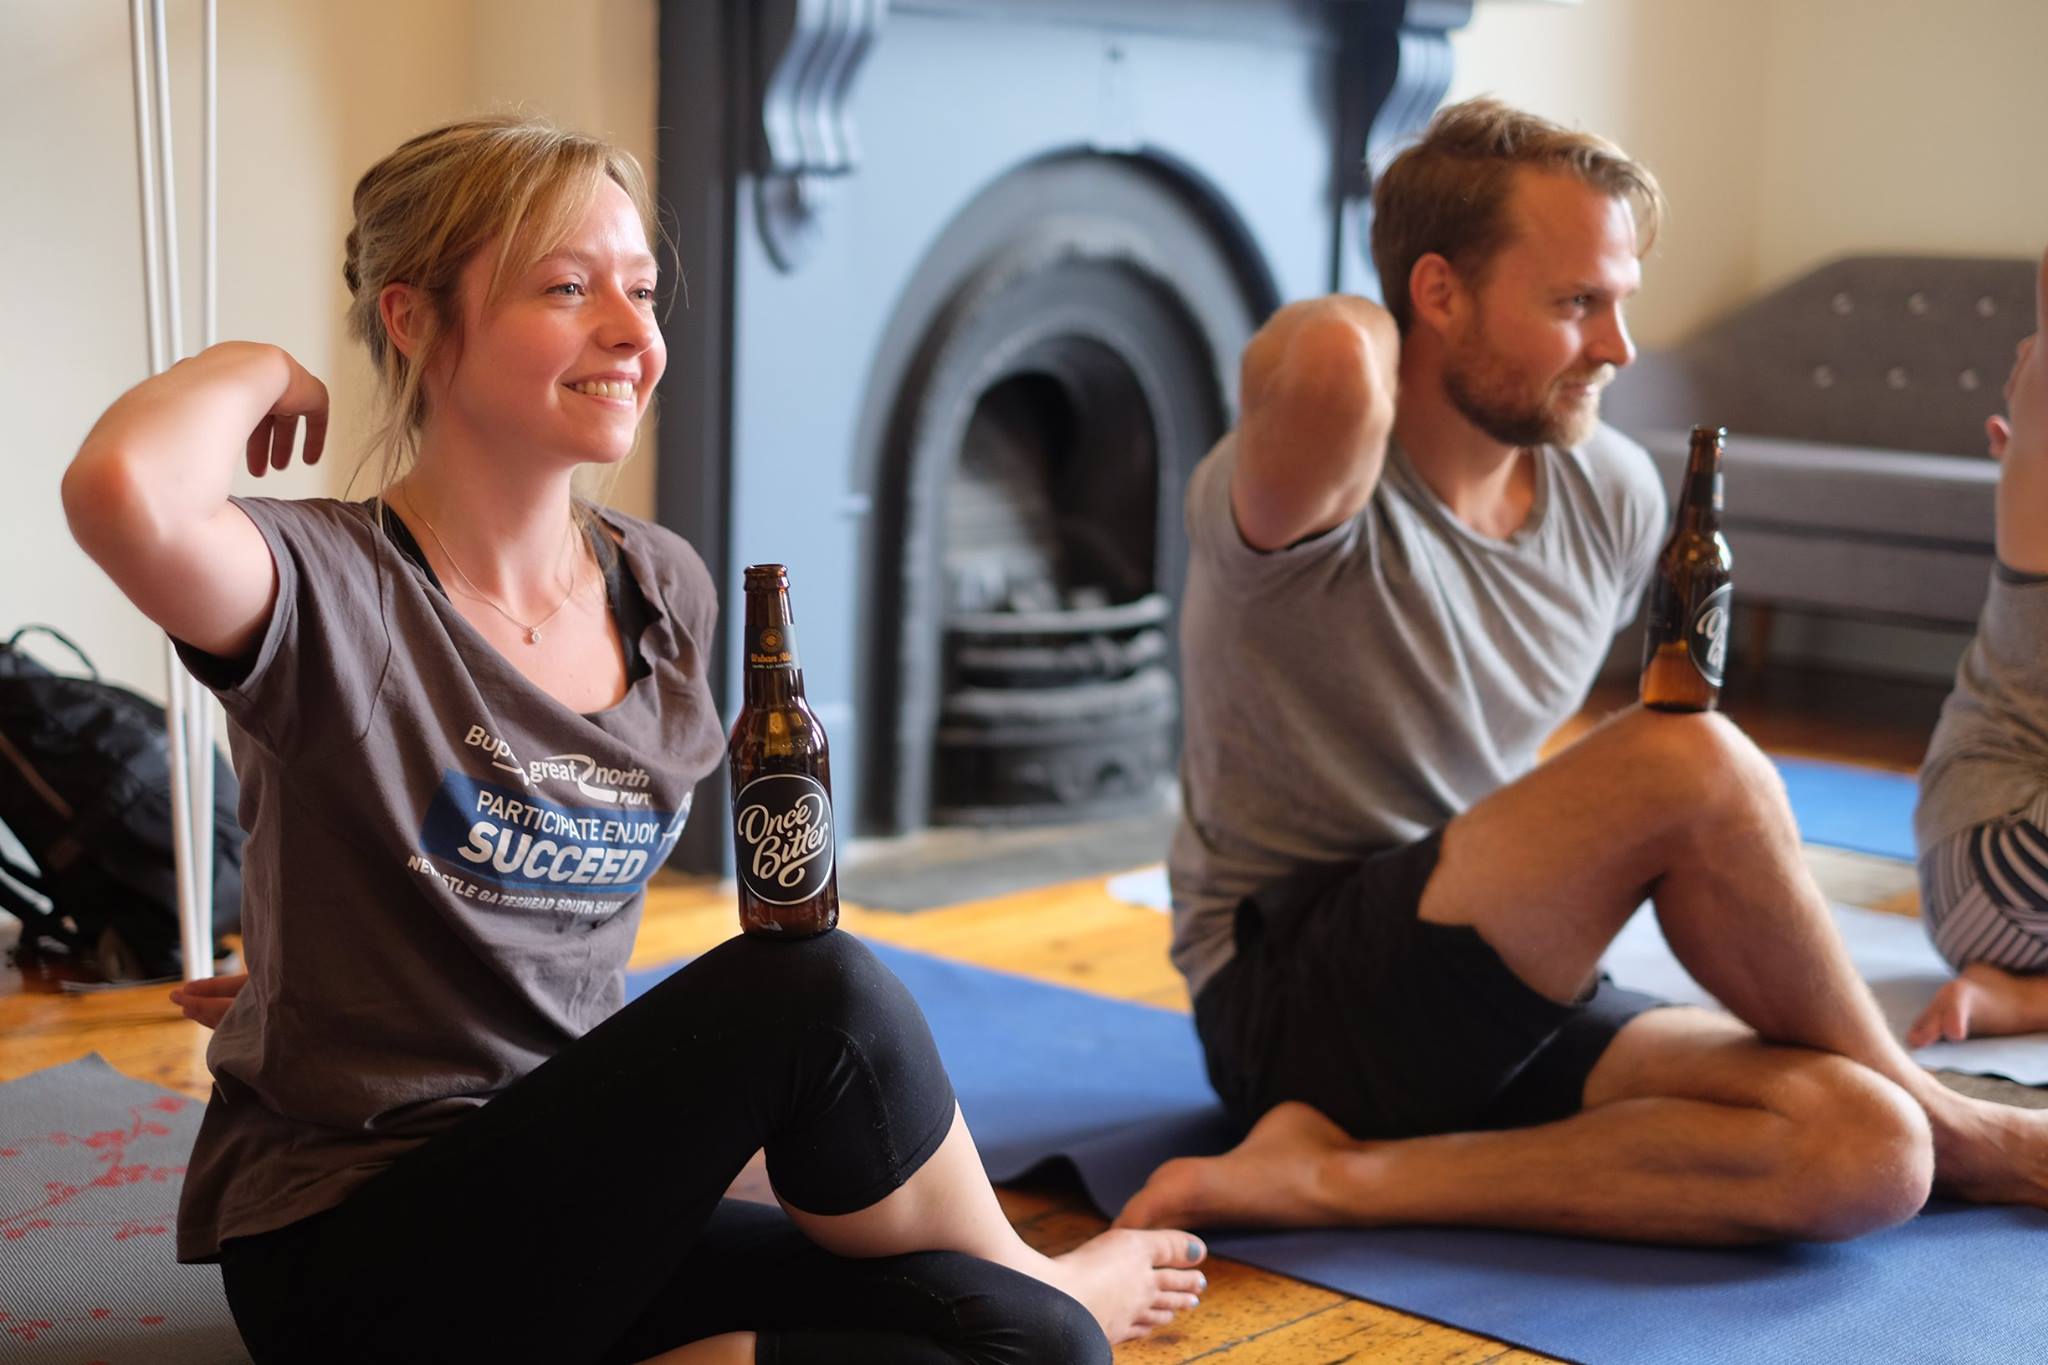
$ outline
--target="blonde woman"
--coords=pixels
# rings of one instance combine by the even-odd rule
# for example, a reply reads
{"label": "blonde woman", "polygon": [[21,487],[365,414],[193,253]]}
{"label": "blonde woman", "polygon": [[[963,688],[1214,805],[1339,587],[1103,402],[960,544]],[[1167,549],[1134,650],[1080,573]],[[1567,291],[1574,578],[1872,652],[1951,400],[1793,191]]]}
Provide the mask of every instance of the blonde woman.
{"label": "blonde woman", "polygon": [[[578,500],[571,476],[624,461],[663,368],[649,199],[632,159],[603,144],[520,120],[449,125],[404,144],[360,180],[346,266],[352,332],[367,345],[390,403],[382,493],[365,502],[231,498],[236,459],[258,472],[320,457],[328,415],[325,387],[278,347],[226,342],[132,389],[99,419],[63,481],[75,536],[225,703],[244,795],[247,981],[185,992],[187,1012],[218,1025],[208,1057],[216,1082],[188,1172],[178,1228],[182,1260],[219,1261],[237,1323],[257,1361],[1095,1361],[1197,1301],[1201,1247],[1183,1233],[1110,1233],[1057,1260],[1022,1245],[996,1204],[923,1020],[898,981],[843,931],[794,945],[733,939],[622,1009],[622,979],[647,877],[667,853],[723,743],[704,674],[717,606],[712,578],[692,548],[664,529]],[[752,1153],[762,1148],[786,1214],[721,1197]]]}

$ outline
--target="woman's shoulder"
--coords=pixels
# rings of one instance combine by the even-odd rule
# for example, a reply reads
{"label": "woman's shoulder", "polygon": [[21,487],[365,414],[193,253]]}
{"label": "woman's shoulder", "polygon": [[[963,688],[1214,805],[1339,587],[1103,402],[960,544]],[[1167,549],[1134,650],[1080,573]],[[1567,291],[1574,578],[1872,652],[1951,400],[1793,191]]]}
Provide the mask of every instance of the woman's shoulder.
{"label": "woman's shoulder", "polygon": [[366,549],[374,546],[374,504],[366,502],[349,502],[327,497],[283,498],[237,495],[230,499],[257,527],[271,545],[274,554],[289,553],[295,558],[318,559],[337,554],[351,560],[361,559]]}
{"label": "woman's shoulder", "polygon": [[716,582],[700,554],[684,537],[655,522],[609,508],[600,508],[596,515],[617,534],[622,549],[629,559],[638,558],[653,575],[663,598],[687,620],[716,612],[717,594]]}
{"label": "woman's shoulder", "polygon": [[373,503],[351,502],[328,497],[279,498],[255,495],[235,495],[229,500],[260,524],[294,528],[298,527],[327,529],[351,536],[359,536],[370,528],[374,515]]}

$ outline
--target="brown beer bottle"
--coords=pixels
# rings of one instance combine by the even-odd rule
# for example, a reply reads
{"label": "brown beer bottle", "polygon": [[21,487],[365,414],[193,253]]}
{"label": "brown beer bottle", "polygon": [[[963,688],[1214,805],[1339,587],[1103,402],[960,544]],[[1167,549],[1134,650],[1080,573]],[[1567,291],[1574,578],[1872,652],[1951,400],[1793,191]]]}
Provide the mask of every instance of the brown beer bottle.
{"label": "brown beer bottle", "polygon": [[744,704],[731,732],[728,748],[741,928],[750,934],[794,939],[831,930],[838,920],[833,819],[826,734],[806,702],[797,659],[785,566],[749,565],[744,574],[745,609]]}
{"label": "brown beer bottle", "polygon": [[1650,601],[1639,697],[1645,706],[1664,711],[1702,711],[1714,708],[1724,678],[1732,593],[1732,555],[1720,531],[1723,491],[1721,462],[1725,428],[1695,425],[1673,534],[1659,555]]}

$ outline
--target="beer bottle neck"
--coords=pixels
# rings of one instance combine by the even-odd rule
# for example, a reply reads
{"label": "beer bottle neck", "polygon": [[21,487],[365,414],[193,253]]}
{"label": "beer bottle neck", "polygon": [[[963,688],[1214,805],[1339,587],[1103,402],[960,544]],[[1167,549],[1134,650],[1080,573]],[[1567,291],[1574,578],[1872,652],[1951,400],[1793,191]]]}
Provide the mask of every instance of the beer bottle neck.
{"label": "beer bottle neck", "polygon": [[744,703],[749,706],[779,707],[804,697],[804,691],[801,670],[796,668],[757,668],[750,665],[744,670]]}
{"label": "beer bottle neck", "polygon": [[1680,524],[1703,530],[1717,530],[1720,524],[1723,501],[1723,480],[1719,442],[1696,441],[1690,450],[1679,513]]}
{"label": "beer bottle neck", "polygon": [[750,588],[747,593],[743,667],[745,702],[749,705],[779,706],[803,696],[802,674],[798,663],[795,634],[786,587]]}

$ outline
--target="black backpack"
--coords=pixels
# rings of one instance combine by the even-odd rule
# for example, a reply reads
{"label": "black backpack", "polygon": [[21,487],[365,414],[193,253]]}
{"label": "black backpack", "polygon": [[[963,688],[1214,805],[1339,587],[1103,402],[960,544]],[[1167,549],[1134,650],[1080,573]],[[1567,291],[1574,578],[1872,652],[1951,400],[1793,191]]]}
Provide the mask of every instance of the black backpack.
{"label": "black backpack", "polygon": [[[164,709],[130,690],[100,681],[97,671],[79,648],[56,630],[33,625],[0,643],[0,819],[35,863],[32,869],[0,847],[0,907],[22,920],[21,952],[27,960],[54,958],[104,981],[153,980],[181,975],[182,960],[172,825],[170,750]],[[239,927],[243,836],[236,819],[238,788],[232,771],[216,752],[212,851],[214,858],[213,915],[215,957],[222,955],[219,935]],[[17,647],[29,630],[48,634],[80,657],[89,677],[58,675]]]}

